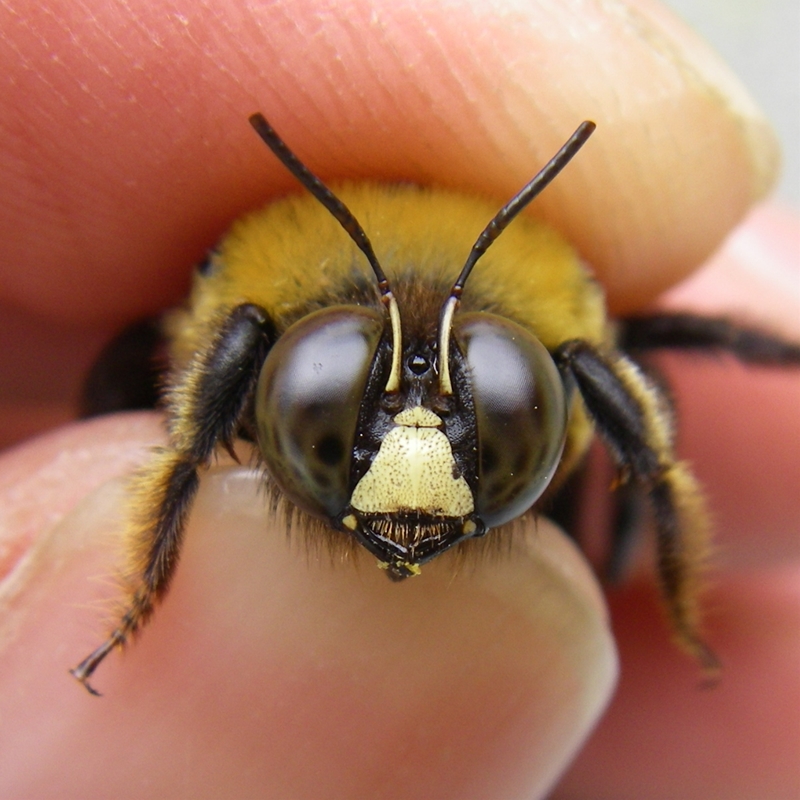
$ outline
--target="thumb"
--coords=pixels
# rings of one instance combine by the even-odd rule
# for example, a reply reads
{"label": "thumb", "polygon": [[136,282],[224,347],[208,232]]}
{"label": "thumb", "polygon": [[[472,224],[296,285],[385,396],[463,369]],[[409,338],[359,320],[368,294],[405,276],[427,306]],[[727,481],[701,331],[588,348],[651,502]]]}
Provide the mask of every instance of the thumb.
{"label": "thumb", "polygon": [[[485,797],[542,796],[571,758],[607,702],[615,680],[616,658],[601,598],[582,558],[558,531],[541,521],[523,525],[506,549],[466,564],[446,555],[403,584],[390,584],[364,552],[348,555],[308,544],[309,535],[297,529],[287,538],[284,520],[268,513],[260,473],[234,465],[214,467],[204,474],[174,585],[149,626],[123,656],[114,652],[95,677],[103,698],[91,698],[66,672],[100,641],[105,602],[115,599],[114,575],[125,494],[123,475],[155,439],[153,415],[120,415],[74,426],[10,452],[0,461],[0,480],[7,475],[2,508],[13,525],[3,533],[10,547],[28,519],[38,519],[39,530],[0,588],[3,607],[0,655],[0,751],[0,796],[39,796],[57,790],[69,796],[198,796],[341,797],[382,796]],[[49,511],[45,483],[56,468],[62,474],[58,486],[75,488],[70,511],[65,497]]]}

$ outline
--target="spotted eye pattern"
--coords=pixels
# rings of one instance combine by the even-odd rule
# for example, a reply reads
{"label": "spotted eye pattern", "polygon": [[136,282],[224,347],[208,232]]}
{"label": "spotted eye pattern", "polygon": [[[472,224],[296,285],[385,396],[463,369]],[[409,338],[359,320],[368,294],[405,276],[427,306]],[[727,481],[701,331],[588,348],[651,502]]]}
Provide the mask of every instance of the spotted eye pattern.
{"label": "spotted eye pattern", "polygon": [[521,515],[533,505],[552,479],[563,449],[567,425],[567,404],[561,377],[547,349],[528,331],[507,319],[488,313],[464,313],[454,319],[454,335],[467,363],[474,403],[479,451],[479,472],[475,499],[477,514],[487,527],[495,527]]}
{"label": "spotted eye pattern", "polygon": [[287,496],[300,507],[315,515],[336,518],[349,502],[349,477],[353,444],[360,407],[370,369],[383,331],[383,320],[375,310],[353,306],[342,306],[320,310],[298,321],[281,336],[269,354],[260,373],[255,402],[258,442],[268,469]]}

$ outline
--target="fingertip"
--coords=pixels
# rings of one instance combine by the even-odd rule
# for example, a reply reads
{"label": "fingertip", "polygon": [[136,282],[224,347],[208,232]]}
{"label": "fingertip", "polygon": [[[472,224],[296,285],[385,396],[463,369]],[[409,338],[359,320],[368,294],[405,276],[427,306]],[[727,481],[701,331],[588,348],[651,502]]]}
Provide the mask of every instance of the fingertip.
{"label": "fingertip", "polygon": [[[583,118],[593,118],[600,128],[585,152],[537,202],[536,211],[572,241],[608,287],[612,309],[623,312],[639,306],[697,266],[774,179],[777,147],[768,125],[726,67],[680,23],[647,3],[588,5],[584,3],[464,3],[455,16],[449,4],[382,4],[352,2],[345,17],[316,2],[212,10],[196,6],[163,15],[157,4],[110,14],[106,6],[92,7],[92,27],[75,35],[75,21],[54,8],[30,17],[26,27],[11,13],[8,32],[41,81],[18,84],[8,101],[13,114],[27,110],[27,134],[10,140],[16,160],[28,166],[2,182],[15,192],[0,218],[11,263],[37,267],[8,271],[0,282],[2,298],[53,318],[107,323],[149,314],[178,299],[188,280],[188,267],[240,213],[295,185],[280,167],[263,154],[245,119],[255,110],[263,110],[295,151],[325,178],[368,179],[436,184],[508,199],[547,161]],[[68,101],[53,104],[50,86],[55,79]],[[52,127],[69,132],[52,147]]]}
{"label": "fingertip", "polygon": [[[125,792],[144,785],[140,763],[147,762],[147,786],[155,780],[165,795],[212,787],[217,794],[316,797],[334,788],[342,798],[389,792],[395,787],[441,797],[543,795],[575,751],[605,705],[615,682],[616,660],[602,599],[579,554],[544,524],[522,531],[511,551],[459,570],[445,557],[426,568],[418,579],[392,585],[361,550],[343,561],[324,548],[307,547],[297,529],[288,541],[283,525],[268,521],[260,476],[244,467],[224,466],[208,472],[197,500],[173,587],[152,622],[122,656],[114,651],[92,678],[103,699],[93,702],[64,672],[98,643],[120,553],[116,538],[126,487],[120,480],[103,486],[66,518],[44,545],[48,557],[37,559],[36,577],[19,593],[13,647],[3,649],[3,714],[15,717],[15,741],[2,746],[16,766],[7,787],[33,794],[46,785],[85,794]],[[26,758],[24,743],[33,737],[40,741],[38,765]],[[188,771],[175,774],[174,753],[180,746]],[[48,710],[61,708],[56,726]]]}
{"label": "fingertip", "polygon": [[712,688],[699,688],[697,666],[673,648],[663,633],[662,615],[653,588],[640,583],[615,593],[611,602],[624,667],[618,694],[597,729],[553,797],[589,796],[603,800],[636,800],[640,798],[702,800],[709,797],[794,797],[800,788],[796,756],[800,742],[797,709],[800,702],[798,615],[800,587],[798,568],[795,564],[718,577],[707,594],[709,640],[719,653],[723,665],[719,681]]}
{"label": "fingertip", "polygon": [[738,227],[733,231],[714,255],[700,270],[659,298],[659,305],[672,309],[693,310],[708,315],[733,315],[743,323],[758,326],[796,339],[800,337],[800,260],[798,256],[798,242],[800,238],[800,217],[795,210],[776,203],[763,203],[753,209]]}

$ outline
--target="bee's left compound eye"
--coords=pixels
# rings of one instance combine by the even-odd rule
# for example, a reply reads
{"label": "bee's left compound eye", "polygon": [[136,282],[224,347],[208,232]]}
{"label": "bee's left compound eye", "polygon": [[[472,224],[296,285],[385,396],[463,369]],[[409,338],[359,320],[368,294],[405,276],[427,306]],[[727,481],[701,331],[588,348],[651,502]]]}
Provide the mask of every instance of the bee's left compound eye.
{"label": "bee's left compound eye", "polygon": [[353,306],[343,306],[320,310],[296,322],[280,337],[266,359],[259,378],[255,406],[259,446],[272,476],[291,501],[316,516],[336,517],[349,501],[348,485],[354,437],[364,390],[384,327],[382,318],[372,309]]}
{"label": "bee's left compound eye", "polygon": [[476,511],[487,527],[496,527],[519,516],[528,510],[548,486],[559,463],[565,439],[567,422],[567,404],[561,376],[547,349],[528,331],[507,319],[488,313],[463,313],[454,319],[454,335],[468,367],[476,420],[479,455],[479,471],[476,497]]}

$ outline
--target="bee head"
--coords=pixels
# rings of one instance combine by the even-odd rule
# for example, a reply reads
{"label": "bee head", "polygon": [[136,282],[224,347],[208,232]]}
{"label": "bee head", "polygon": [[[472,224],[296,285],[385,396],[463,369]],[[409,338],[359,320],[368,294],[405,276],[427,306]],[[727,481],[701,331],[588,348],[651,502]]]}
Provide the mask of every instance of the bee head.
{"label": "bee head", "polygon": [[404,336],[403,312],[365,232],[346,206],[298,160],[259,113],[250,122],[272,151],[337,220],[367,258],[376,278],[383,309],[357,305],[330,306],[302,317],[280,336],[265,360],[256,389],[255,408],[258,442],[270,474],[292,503],[354,536],[396,580],[419,573],[419,566],[463,540],[514,519],[529,509],[549,484],[559,463],[567,428],[567,399],[562,380],[549,352],[530,331],[507,319],[487,312],[457,313],[467,278],[480,257],[515,216],[555,177],[593,132],[594,123],[584,123],[545,168],[496,214],[480,235],[450,292],[440,300],[428,336]]}

